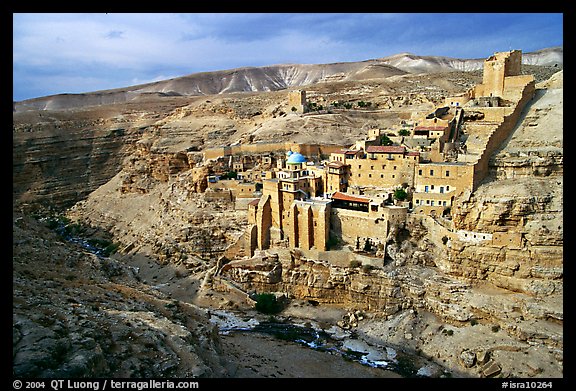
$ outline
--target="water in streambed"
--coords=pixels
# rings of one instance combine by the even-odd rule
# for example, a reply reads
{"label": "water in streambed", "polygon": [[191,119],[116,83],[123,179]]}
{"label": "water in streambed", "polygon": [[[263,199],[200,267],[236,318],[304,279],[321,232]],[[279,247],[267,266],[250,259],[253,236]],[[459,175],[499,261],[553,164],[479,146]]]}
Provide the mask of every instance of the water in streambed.
{"label": "water in streambed", "polygon": [[355,361],[368,366],[390,370],[399,374],[403,377],[428,377],[425,367],[419,369],[414,356],[387,346],[375,346],[359,338],[354,332],[333,326],[325,330],[307,320],[300,323],[291,320],[277,321],[272,318],[265,321],[260,321],[247,316],[238,315],[229,311],[219,310],[210,311],[210,321],[217,325],[221,334],[227,334],[235,332],[251,332],[270,335],[282,340],[297,343],[319,351],[335,352],[339,354],[346,360]]}

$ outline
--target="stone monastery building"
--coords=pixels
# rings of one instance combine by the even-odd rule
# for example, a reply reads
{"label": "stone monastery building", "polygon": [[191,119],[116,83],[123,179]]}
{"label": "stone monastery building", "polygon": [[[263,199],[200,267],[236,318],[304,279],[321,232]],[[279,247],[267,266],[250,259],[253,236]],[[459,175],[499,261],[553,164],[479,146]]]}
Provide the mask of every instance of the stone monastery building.
{"label": "stone monastery building", "polygon": [[[445,104],[417,122],[412,128],[409,136],[401,137],[391,145],[382,145],[385,134],[377,128],[369,130],[367,138],[346,149],[331,152],[328,163],[318,164],[311,162],[301,153],[289,151],[284,159],[279,159],[276,166],[262,176],[262,196],[248,205],[249,230],[246,239],[249,254],[278,245],[307,250],[326,251],[332,238],[358,247],[358,241],[376,246],[386,239],[392,227],[405,222],[408,214],[440,216],[450,216],[450,210],[457,205],[460,199],[469,197],[487,175],[489,158],[512,131],[524,106],[534,96],[535,84],[533,75],[521,75],[521,51],[496,53],[484,62],[483,82],[462,95],[446,98]],[[305,109],[305,93],[299,92],[290,99],[299,112]],[[405,199],[393,196],[399,188],[409,196]]]}

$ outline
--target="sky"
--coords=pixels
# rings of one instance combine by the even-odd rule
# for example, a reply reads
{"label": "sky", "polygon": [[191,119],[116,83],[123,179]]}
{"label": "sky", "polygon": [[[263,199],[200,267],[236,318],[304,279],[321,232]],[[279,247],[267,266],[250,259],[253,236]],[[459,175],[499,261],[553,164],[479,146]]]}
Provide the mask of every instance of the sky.
{"label": "sky", "polygon": [[419,55],[434,55],[458,58],[486,58],[495,52],[517,49],[527,52],[563,45],[563,13],[451,13],[190,13],[186,14],[158,13],[13,13],[13,97],[15,101],[63,93],[79,93],[131,86],[201,72],[230,69],[247,66],[261,66],[286,63],[315,64],[369,60],[407,52]]}

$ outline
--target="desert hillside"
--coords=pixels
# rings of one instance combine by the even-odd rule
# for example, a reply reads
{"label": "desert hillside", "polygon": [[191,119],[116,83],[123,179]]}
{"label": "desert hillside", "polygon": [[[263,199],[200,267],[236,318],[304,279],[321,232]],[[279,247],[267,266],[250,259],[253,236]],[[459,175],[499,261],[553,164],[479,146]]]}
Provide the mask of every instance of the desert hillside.
{"label": "desert hillside", "polygon": [[[483,59],[460,59],[437,56],[420,56],[408,53],[400,54],[366,61],[326,64],[284,64],[259,67],[250,67],[212,72],[202,72],[162,81],[122,88],[77,94],[62,94],[36,98],[13,103],[13,111],[38,110],[57,110],[89,106],[115,104],[137,100],[147,95],[159,97],[182,96],[198,96],[240,92],[258,92],[275,91],[333,81],[360,81],[370,79],[384,79],[405,74],[435,73],[444,72],[481,70]],[[522,62],[526,65],[548,66],[557,68],[563,66],[563,47],[557,47],[524,54]]]}

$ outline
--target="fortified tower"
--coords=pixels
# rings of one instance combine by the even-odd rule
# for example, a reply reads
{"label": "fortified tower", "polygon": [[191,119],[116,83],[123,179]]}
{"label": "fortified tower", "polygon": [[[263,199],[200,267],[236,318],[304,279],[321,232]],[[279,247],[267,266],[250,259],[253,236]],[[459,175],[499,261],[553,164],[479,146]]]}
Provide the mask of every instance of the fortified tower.
{"label": "fortified tower", "polygon": [[305,113],[307,109],[306,96],[306,91],[301,90],[290,91],[288,97],[288,107],[291,112],[300,113]]}
{"label": "fortified tower", "polygon": [[475,97],[498,97],[506,99],[505,94],[505,78],[513,76],[519,76],[521,72],[522,53],[520,49],[507,52],[498,52],[486,59],[484,63],[483,72],[483,83],[475,88]]}

